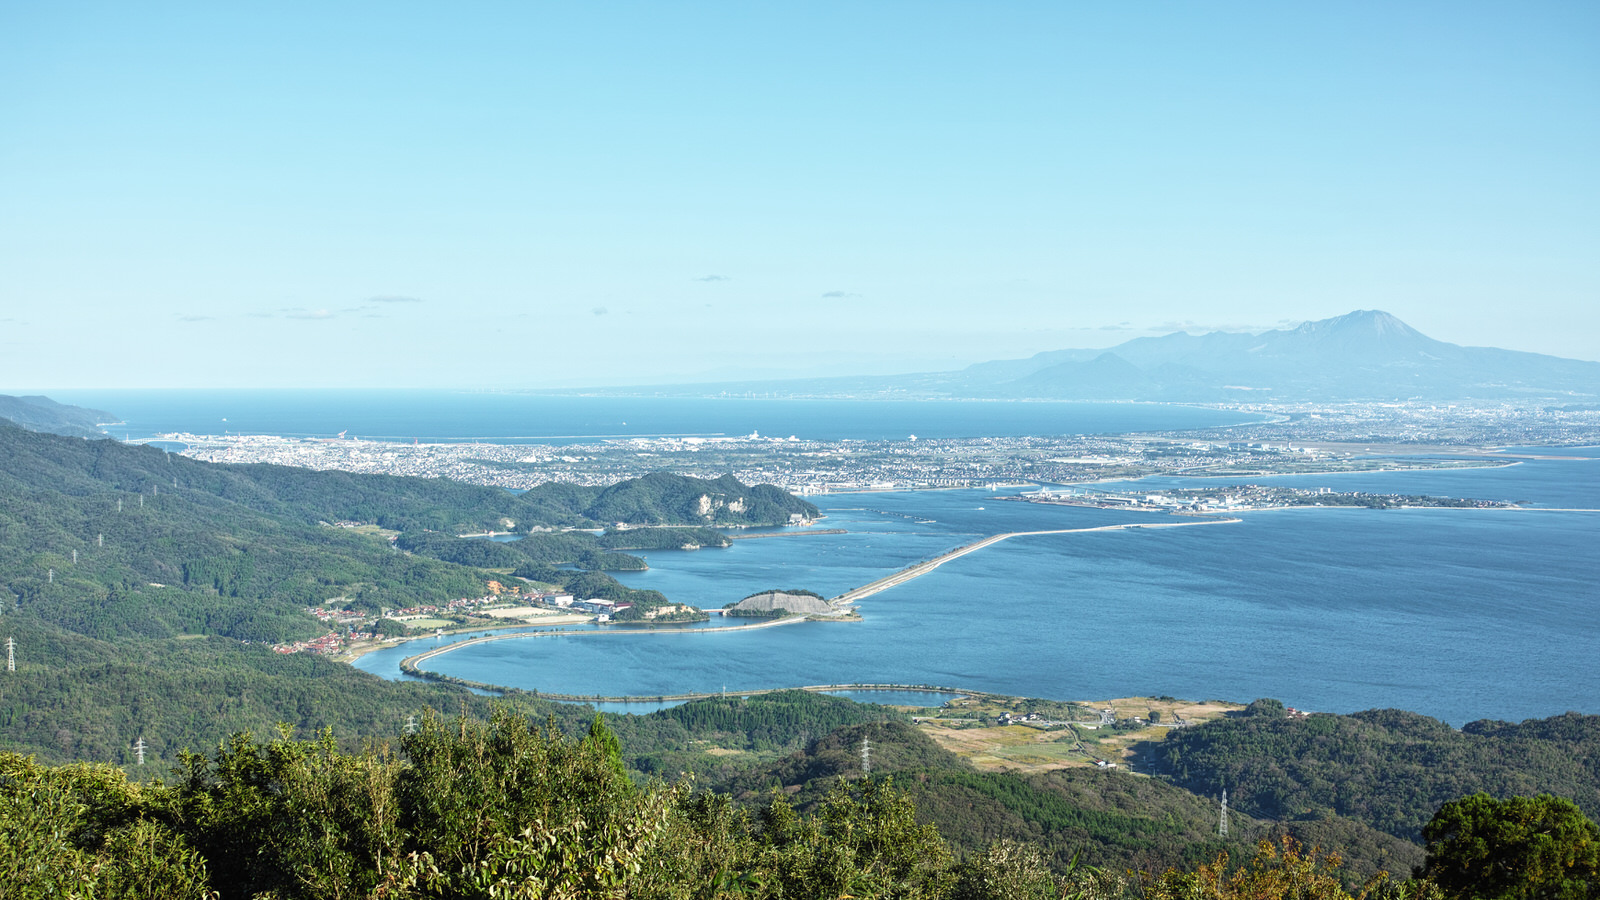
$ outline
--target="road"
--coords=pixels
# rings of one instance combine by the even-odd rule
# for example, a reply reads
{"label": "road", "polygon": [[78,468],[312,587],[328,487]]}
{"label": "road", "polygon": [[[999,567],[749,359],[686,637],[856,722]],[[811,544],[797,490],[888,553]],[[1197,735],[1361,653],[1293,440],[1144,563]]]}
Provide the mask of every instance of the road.
{"label": "road", "polygon": [[836,605],[847,605],[926,574],[952,560],[1010,538],[1030,536],[1142,529],[1172,528],[1235,523],[1242,520],[1234,518],[1216,518],[1167,523],[1135,523],[1079,528],[1016,532],[997,534],[955,549],[932,559],[921,562],[891,575],[846,592],[829,600]]}

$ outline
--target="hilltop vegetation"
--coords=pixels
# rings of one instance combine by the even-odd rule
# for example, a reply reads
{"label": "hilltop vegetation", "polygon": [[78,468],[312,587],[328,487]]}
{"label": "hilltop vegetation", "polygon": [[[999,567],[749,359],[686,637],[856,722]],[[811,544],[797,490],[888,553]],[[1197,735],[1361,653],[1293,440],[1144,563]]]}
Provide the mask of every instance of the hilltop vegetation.
{"label": "hilltop vegetation", "polygon": [[[1041,773],[981,772],[900,719],[845,726],[783,759],[715,781],[714,786],[744,803],[759,803],[775,789],[787,793],[801,811],[814,809],[835,782],[863,777],[862,747],[869,744],[872,774],[889,775],[916,805],[918,821],[935,827],[952,848],[975,853],[1001,839],[1036,846],[1053,871],[1068,872],[1074,860],[1110,870],[1152,872],[1209,861],[1222,852],[1247,856],[1258,840],[1286,834],[1344,852],[1350,878],[1363,881],[1381,870],[1404,873],[1424,861],[1421,848],[1350,820],[1316,830],[1293,827],[1276,831],[1271,823],[1236,814],[1228,840],[1217,837],[1217,803],[1164,782],[1117,771],[1076,768]],[[1322,841],[1337,829],[1338,844]]]}
{"label": "hilltop vegetation", "polygon": [[81,437],[100,437],[104,434],[98,425],[112,422],[117,418],[109,412],[62,404],[43,396],[18,396],[0,395],[0,419],[5,419],[29,430]]}
{"label": "hilltop vegetation", "polygon": [[[1348,874],[1335,858],[1286,836],[1260,842],[1249,867],[1217,843],[1203,862],[1125,874],[1072,861],[1053,873],[1037,847],[1002,837],[963,853],[923,822],[902,778],[835,777],[800,805],[778,790],[743,807],[722,794],[626,777],[619,738],[596,716],[581,740],[498,708],[489,722],[428,716],[397,748],[343,752],[328,734],[309,742],[235,735],[210,755],[184,754],[171,784],[130,784],[117,769],[82,764],[54,769],[0,752],[0,865],[10,895],[163,898],[617,898],[923,898],[927,900],[1278,898],[1348,899]],[[1427,898],[1460,897],[1592,897],[1600,888],[1600,831],[1568,802],[1549,797],[1502,802],[1480,795],[1446,805],[1429,827],[1428,879],[1365,878],[1361,897]],[[1180,835],[1185,826],[1174,817],[1116,810],[1075,811],[1054,795],[960,773],[945,773],[922,783],[1002,804],[1032,823],[1061,823],[1087,836],[1090,844]],[[869,733],[894,741],[892,726],[857,726],[837,735],[843,745]]]}
{"label": "hilltop vegetation", "polygon": [[1297,820],[1343,815],[1398,837],[1417,842],[1430,818],[1443,802],[1480,791],[1504,797],[1548,792],[1571,799],[1591,817],[1600,815],[1600,716],[1571,714],[1516,724],[1493,721],[1473,722],[1458,731],[1435,719],[1399,710],[1374,710],[1347,715],[1318,714],[1302,719],[1286,718],[1279,713],[1217,720],[1176,732],[1149,750],[1150,762],[1180,786],[1213,797],[1226,787],[1237,808],[1265,818]]}
{"label": "hilltop vegetation", "polygon": [[[709,481],[661,474],[599,490],[552,484],[521,494],[436,480],[301,470],[278,466],[230,466],[197,462],[148,447],[37,434],[0,422],[0,486],[8,500],[0,510],[0,580],[19,611],[71,631],[107,639],[124,635],[220,634],[244,640],[275,641],[307,637],[318,627],[299,610],[330,599],[373,610],[483,593],[488,568],[514,569],[525,564],[570,564],[593,570],[642,568],[642,560],[611,549],[659,542],[712,542],[710,529],[642,529],[597,537],[583,533],[534,533],[511,545],[457,539],[453,534],[518,524],[553,526],[560,520],[592,524],[591,514],[618,521],[678,515],[677,522],[785,523],[791,514],[815,514],[815,508],[767,485],[747,488],[730,477]],[[385,541],[327,524],[357,520],[403,531],[396,554]]]}

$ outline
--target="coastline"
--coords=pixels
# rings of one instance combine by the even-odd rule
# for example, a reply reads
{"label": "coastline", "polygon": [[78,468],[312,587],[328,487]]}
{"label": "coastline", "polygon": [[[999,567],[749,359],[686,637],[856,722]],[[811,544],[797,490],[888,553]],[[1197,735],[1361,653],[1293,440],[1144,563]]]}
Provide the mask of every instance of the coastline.
{"label": "coastline", "polygon": [[[746,625],[690,629],[599,629],[591,631],[549,630],[483,636],[455,642],[403,659],[398,668],[403,674],[467,686],[475,689],[496,691],[517,690],[503,686],[444,675],[422,668],[422,664],[439,656],[472,645],[511,639],[568,636],[620,635],[688,635],[714,633],[742,632],[812,621],[806,616],[790,616]],[[844,593],[829,600],[830,605],[842,606],[907,582],[930,572],[947,562],[1015,537],[1234,524],[1242,520],[1234,518],[1190,519],[1182,522],[1126,523],[1078,528],[1012,532],[992,535]],[[613,696],[572,695],[530,690],[536,696],[578,702],[640,702],[702,698],[717,694],[700,692],[667,695]],[[792,689],[821,691],[839,689],[913,690],[929,688],[899,685],[862,688],[856,685],[832,685],[794,688],[776,688],[736,692],[742,695]],[[974,692],[937,688],[958,693]]]}
{"label": "coastline", "polygon": [[[502,686],[460,679],[422,669],[420,664],[436,657],[473,645],[511,639],[549,637],[640,635],[685,635],[692,634],[741,632],[786,625],[800,624],[809,620],[801,615],[743,625],[687,629],[629,629],[625,630],[599,629],[588,631],[562,630],[534,631],[482,636],[454,642],[403,659],[398,666],[402,673],[435,680],[446,680],[484,689],[502,691],[512,689]],[[555,696],[547,693],[540,696]]]}
{"label": "coastline", "polygon": [[[558,615],[550,618],[561,620],[538,623],[513,622],[467,626],[444,630],[442,636],[446,637],[470,632],[524,628],[555,627],[587,623],[592,616]],[[329,658],[352,664],[362,657],[371,653],[396,647],[411,642],[442,637],[435,634],[420,634],[400,637],[379,642],[366,642],[358,646],[351,647]]]}

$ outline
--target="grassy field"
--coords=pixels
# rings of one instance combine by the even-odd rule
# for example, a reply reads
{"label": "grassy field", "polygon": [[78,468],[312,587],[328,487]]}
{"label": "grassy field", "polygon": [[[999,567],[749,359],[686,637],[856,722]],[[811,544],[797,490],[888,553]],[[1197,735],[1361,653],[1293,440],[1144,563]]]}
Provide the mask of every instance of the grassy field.
{"label": "grassy field", "polygon": [[[1123,766],[1129,765],[1132,747],[1140,742],[1164,740],[1172,730],[1166,723],[1198,723],[1242,709],[1243,705],[1218,701],[1192,702],[1166,698],[1140,697],[1070,703],[990,696],[955,699],[932,715],[918,718],[918,726],[939,744],[982,769],[1040,771],[1063,768],[1096,766],[1100,760]],[[1118,724],[1100,725],[1102,710],[1110,710]],[[1011,724],[1000,724],[999,717],[1008,714],[1013,717]],[[1018,718],[1032,714],[1036,719],[1018,722]],[[1149,723],[1154,712],[1162,724]]]}
{"label": "grassy field", "polygon": [[412,629],[435,629],[453,627],[458,624],[450,620],[435,618],[404,619],[403,624]]}

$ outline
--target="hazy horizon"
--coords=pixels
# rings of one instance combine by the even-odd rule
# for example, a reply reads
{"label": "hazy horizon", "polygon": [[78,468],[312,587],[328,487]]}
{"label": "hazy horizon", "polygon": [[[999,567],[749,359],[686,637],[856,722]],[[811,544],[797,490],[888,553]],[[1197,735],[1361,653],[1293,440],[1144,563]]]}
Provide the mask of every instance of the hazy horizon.
{"label": "hazy horizon", "polygon": [[726,4],[451,8],[409,6],[139,7],[96,2],[0,10],[0,380],[0,391],[100,388],[260,387],[543,389],[931,372],[1178,331],[1265,330],[1376,308],[1441,341],[1600,361],[1600,55],[1594,52],[1600,9],[1554,2],[1502,8],[1439,3],[1297,9],[1254,3],[1136,10],[1027,3],[998,8],[898,3],[771,9]]}

